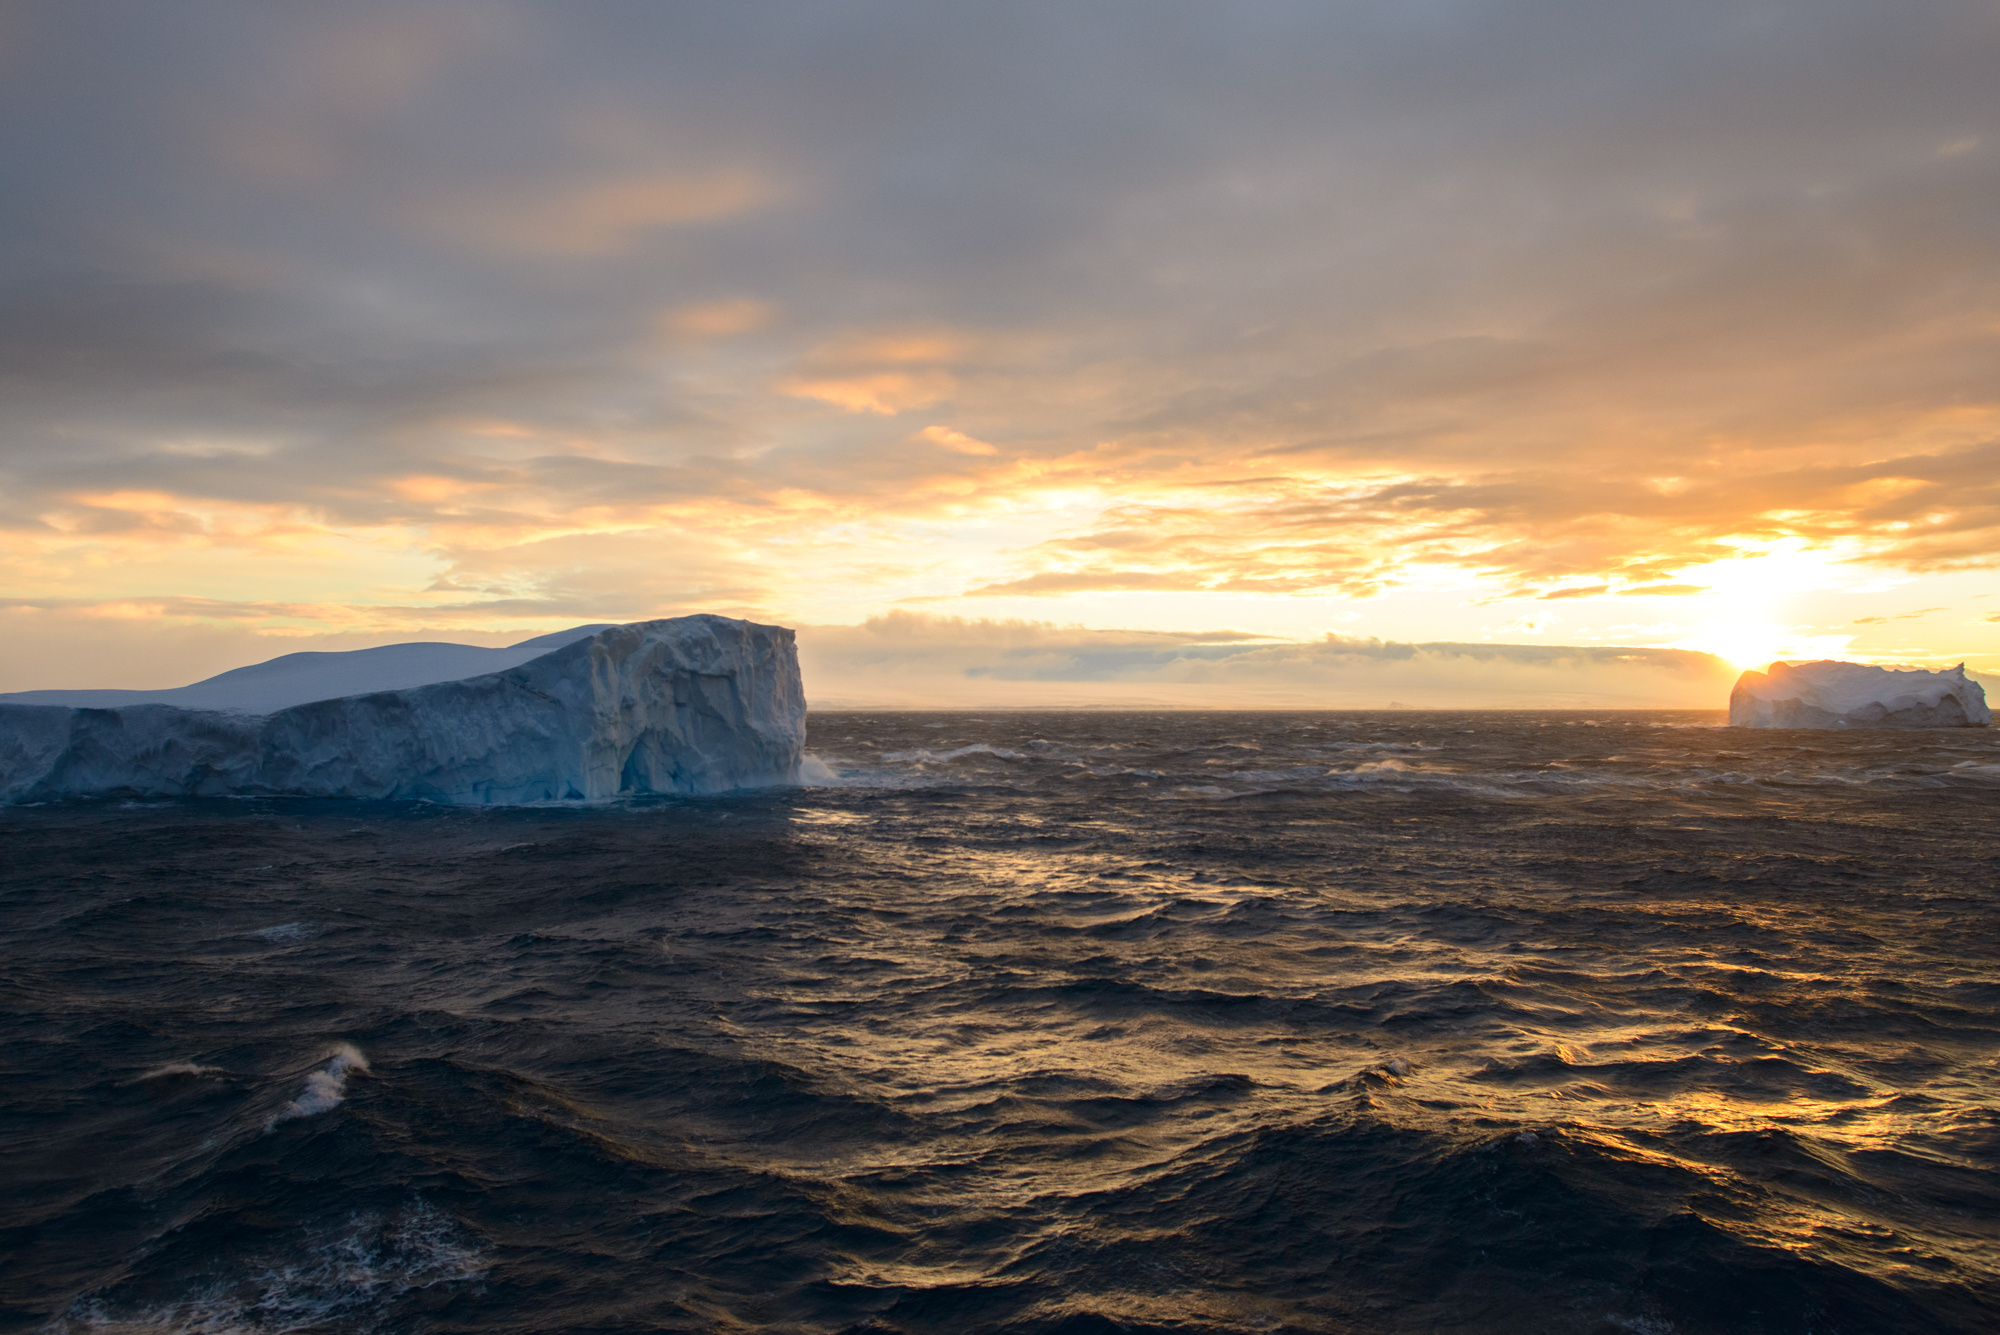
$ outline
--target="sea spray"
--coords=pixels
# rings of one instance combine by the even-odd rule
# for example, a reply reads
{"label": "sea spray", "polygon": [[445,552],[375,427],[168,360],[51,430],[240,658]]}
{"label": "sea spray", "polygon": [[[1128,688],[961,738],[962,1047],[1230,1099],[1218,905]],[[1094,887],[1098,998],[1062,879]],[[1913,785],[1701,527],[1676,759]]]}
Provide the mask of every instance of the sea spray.
{"label": "sea spray", "polygon": [[187,1061],[175,1061],[149,1069],[133,1079],[133,1083],[141,1083],[150,1081],[195,1078],[228,1073],[223,1067]]}
{"label": "sea spray", "polygon": [[414,1292],[480,1283],[492,1263],[477,1240],[450,1214],[418,1198],[390,1214],[360,1213],[295,1232],[276,1247],[226,1259],[218,1268],[221,1276],[176,1299],[123,1301],[118,1293],[91,1293],[78,1298],[63,1315],[44,1327],[44,1335],[261,1335],[331,1329],[361,1332],[399,1329],[397,1303]]}
{"label": "sea spray", "polygon": [[330,1110],[344,1101],[348,1076],[355,1071],[368,1074],[369,1066],[364,1054],[344,1041],[333,1048],[323,1069],[310,1073],[300,1094],[266,1124],[267,1130],[281,1122],[316,1115]]}

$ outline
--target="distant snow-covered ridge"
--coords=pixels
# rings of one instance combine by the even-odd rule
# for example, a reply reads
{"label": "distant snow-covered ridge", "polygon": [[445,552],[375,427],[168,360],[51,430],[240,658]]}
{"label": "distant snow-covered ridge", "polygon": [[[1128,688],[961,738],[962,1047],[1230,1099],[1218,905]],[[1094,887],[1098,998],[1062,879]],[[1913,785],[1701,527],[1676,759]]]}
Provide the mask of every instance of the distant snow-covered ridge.
{"label": "distant snow-covered ridge", "polygon": [[[792,630],[705,615],[559,633],[501,651],[454,645],[391,646],[347,654],[292,655],[167,693],[33,692],[0,698],[0,802],[79,796],[176,796],[256,794],[426,799],[461,804],[608,799],[622,794],[701,793],[796,782],[802,753],[805,707]],[[516,657],[500,670],[385,689],[375,683],[483,661],[443,650]],[[154,697],[110,707],[72,697],[103,694]]]}
{"label": "distant snow-covered ridge", "polygon": [[494,648],[439,642],[410,642],[349,651],[310,651],[294,653],[225,672],[188,686],[161,690],[91,689],[0,693],[0,704],[37,704],[117,709],[137,704],[167,704],[182,708],[263,714],[318,700],[403,689],[495,673],[533,661],[555,649],[610,628],[607,622],[542,635],[508,647]]}
{"label": "distant snow-covered ridge", "polygon": [[1987,726],[1993,720],[1981,685],[1969,679],[1963,664],[1949,670],[1894,669],[1825,659],[1806,663],[1773,663],[1767,672],[1745,671],[1729,698],[1731,727],[1848,729],[1853,728],[1917,728]]}

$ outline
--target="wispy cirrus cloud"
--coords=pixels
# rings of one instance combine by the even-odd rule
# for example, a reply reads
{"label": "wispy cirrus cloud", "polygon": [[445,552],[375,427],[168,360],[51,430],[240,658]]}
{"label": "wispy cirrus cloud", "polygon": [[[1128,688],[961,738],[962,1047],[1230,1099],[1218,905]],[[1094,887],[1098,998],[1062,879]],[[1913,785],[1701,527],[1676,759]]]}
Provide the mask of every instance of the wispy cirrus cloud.
{"label": "wispy cirrus cloud", "polygon": [[1804,542],[1911,570],[1986,566],[2000,535],[2000,446],[1982,445],[1946,453],[1741,473],[1710,465],[1701,477],[1660,480],[1602,471],[1589,475],[1539,473],[1312,483],[1299,478],[1183,483],[1157,499],[1109,504],[1089,531],[1052,538],[1016,558],[1037,570],[968,590],[973,595],[1153,588],[1376,592],[1418,566],[1449,566],[1488,577],[1514,596],[1561,598],[1622,594],[1679,595],[1700,591],[1687,573],[1773,543]]}

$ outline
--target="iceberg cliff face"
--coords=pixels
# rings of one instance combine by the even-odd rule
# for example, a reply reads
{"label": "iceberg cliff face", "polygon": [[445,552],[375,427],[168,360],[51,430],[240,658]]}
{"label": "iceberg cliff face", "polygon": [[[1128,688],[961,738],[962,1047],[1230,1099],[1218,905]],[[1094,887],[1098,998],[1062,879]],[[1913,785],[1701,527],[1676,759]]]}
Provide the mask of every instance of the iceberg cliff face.
{"label": "iceberg cliff face", "polygon": [[793,631],[708,615],[610,627],[498,672],[432,684],[310,701],[264,714],[148,703],[106,708],[0,702],[0,800],[17,802],[83,795],[166,796],[261,794],[427,799],[462,804],[605,799],[623,794],[712,792],[795,782],[803,746],[805,708]]}
{"label": "iceberg cliff face", "polygon": [[1730,698],[1730,726],[1774,728],[1915,728],[1988,726],[1993,719],[1981,686],[1966,677],[1964,664],[1947,671],[1899,670],[1831,660],[1796,664],[1773,664],[1767,672],[1745,671]]}

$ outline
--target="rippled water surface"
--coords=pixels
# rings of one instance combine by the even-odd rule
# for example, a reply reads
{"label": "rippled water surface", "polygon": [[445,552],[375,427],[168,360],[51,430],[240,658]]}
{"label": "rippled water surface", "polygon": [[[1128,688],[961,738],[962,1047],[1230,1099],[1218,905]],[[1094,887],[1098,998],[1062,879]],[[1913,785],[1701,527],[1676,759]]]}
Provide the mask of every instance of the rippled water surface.
{"label": "rippled water surface", "polygon": [[508,812],[281,800],[0,810],[0,1325],[53,1332],[498,1331],[1154,1331],[1832,1332],[2000,1330],[2000,826],[2000,732],[1742,733],[1707,714],[815,714],[813,788],[718,799]]}

